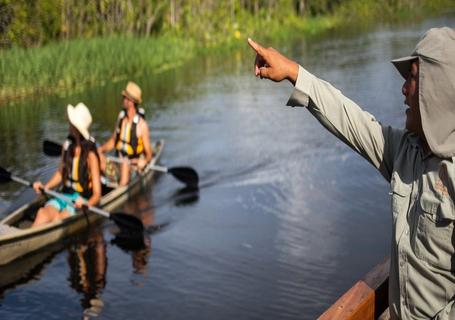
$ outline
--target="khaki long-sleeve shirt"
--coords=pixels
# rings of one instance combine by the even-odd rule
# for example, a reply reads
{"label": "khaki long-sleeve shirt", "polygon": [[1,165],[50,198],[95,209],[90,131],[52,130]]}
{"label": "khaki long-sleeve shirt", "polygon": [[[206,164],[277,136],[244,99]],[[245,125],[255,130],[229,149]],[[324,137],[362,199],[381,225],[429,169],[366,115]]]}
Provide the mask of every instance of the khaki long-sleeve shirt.
{"label": "khaki long-sleeve shirt", "polygon": [[393,222],[393,234],[391,248],[391,259],[389,285],[389,304],[392,319],[455,319],[455,256],[454,252],[455,240],[454,228],[455,212],[454,202],[455,196],[455,166],[453,158],[441,159],[430,153],[425,153],[417,135],[406,130],[400,130],[381,125],[373,116],[363,110],[356,104],[327,82],[317,78],[300,66],[295,89],[287,104],[291,106],[304,106],[330,131],[371,163],[391,185],[391,203]]}

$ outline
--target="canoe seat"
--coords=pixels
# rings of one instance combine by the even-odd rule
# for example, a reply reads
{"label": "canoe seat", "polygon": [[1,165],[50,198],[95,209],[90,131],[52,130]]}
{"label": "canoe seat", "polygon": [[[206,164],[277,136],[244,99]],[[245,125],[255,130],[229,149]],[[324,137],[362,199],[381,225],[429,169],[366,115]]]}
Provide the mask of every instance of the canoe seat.
{"label": "canoe seat", "polygon": [[10,226],[5,224],[0,224],[0,235],[4,235],[16,232],[20,230],[20,229],[13,227]]}

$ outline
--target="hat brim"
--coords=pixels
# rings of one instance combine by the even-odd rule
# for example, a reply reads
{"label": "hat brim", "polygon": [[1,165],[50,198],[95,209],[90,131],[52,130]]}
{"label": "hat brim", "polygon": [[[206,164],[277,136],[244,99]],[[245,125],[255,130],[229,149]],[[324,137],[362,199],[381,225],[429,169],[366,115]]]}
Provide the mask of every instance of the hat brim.
{"label": "hat brim", "polygon": [[130,95],[126,90],[122,90],[122,96],[125,96],[131,100],[138,104],[141,104],[142,103],[142,99],[138,99]]}
{"label": "hat brim", "polygon": [[404,79],[407,79],[410,71],[411,69],[411,65],[414,60],[418,59],[418,56],[414,56],[410,55],[412,56],[408,56],[392,60],[391,61],[396,68]]}
{"label": "hat brim", "polygon": [[75,113],[75,107],[71,106],[73,105],[68,105],[67,108],[67,113],[69,121],[79,132],[87,141],[90,137],[89,131],[85,128],[84,128],[78,123],[76,114]]}

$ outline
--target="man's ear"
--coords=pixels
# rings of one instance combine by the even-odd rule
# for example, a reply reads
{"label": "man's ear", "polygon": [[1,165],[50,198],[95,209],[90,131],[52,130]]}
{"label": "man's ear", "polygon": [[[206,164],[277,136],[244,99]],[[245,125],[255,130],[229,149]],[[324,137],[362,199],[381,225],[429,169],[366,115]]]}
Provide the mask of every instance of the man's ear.
{"label": "man's ear", "polygon": [[415,77],[416,76],[418,75],[419,67],[419,62],[418,60],[414,60],[411,64],[411,75]]}

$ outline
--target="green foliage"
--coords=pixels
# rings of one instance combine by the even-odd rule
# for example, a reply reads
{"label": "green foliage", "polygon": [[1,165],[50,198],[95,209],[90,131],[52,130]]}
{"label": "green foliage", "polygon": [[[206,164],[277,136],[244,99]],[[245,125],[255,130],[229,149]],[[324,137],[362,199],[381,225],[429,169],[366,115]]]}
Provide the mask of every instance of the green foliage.
{"label": "green foliage", "polygon": [[174,37],[142,38],[119,36],[114,36],[106,38],[96,38],[89,40],[74,40],[69,42],[55,43],[39,48],[26,49],[16,48],[0,51],[0,81],[2,85],[0,92],[0,97],[28,95],[39,92],[53,92],[71,89],[80,90],[89,85],[100,84],[107,80],[112,81],[125,80],[130,77],[146,73],[153,74],[174,66],[175,63],[180,63],[193,55],[195,45],[193,41],[182,41]]}
{"label": "green foliage", "polygon": [[387,0],[383,1],[367,0],[349,0],[340,4],[336,11],[335,15],[342,18],[348,22],[360,23],[365,24],[374,23],[378,21],[397,21],[413,19],[434,14],[445,9],[455,9],[455,2],[452,0]]}
{"label": "green foliage", "polygon": [[16,45],[24,47],[40,46],[52,41],[120,35],[139,36],[147,36],[161,34],[168,34],[184,37],[189,37],[210,48],[224,42],[230,43],[244,34],[257,30],[268,30],[270,25],[289,25],[289,21],[306,18],[337,16],[347,20],[374,20],[378,18],[390,17],[400,19],[411,13],[423,13],[454,5],[452,0],[339,0],[228,0],[224,1],[208,0],[37,0],[0,0],[0,46],[9,47]]}
{"label": "green foliage", "polygon": [[0,51],[0,98],[26,96],[39,92],[56,92],[68,90],[79,90],[90,85],[125,79],[144,73],[155,73],[179,64],[197,54],[241,46],[245,46],[245,38],[249,36],[262,39],[273,38],[285,38],[296,34],[311,35],[340,26],[358,23],[371,23],[386,19],[392,20],[413,19],[419,15],[428,15],[444,8],[454,8],[453,0],[246,0],[42,0],[0,0],[0,47],[7,48]]}
{"label": "green foliage", "polygon": [[306,12],[311,16],[325,15],[329,14],[333,14],[342,1],[343,0],[321,0],[317,1],[308,1]]}
{"label": "green foliage", "polygon": [[42,0],[38,1],[28,0],[0,0],[0,12],[1,16],[0,37],[0,46],[5,47],[9,47],[13,45],[18,45],[27,47],[40,45],[46,41],[57,38],[58,30],[60,26],[60,16],[61,10],[59,1],[51,0]]}

